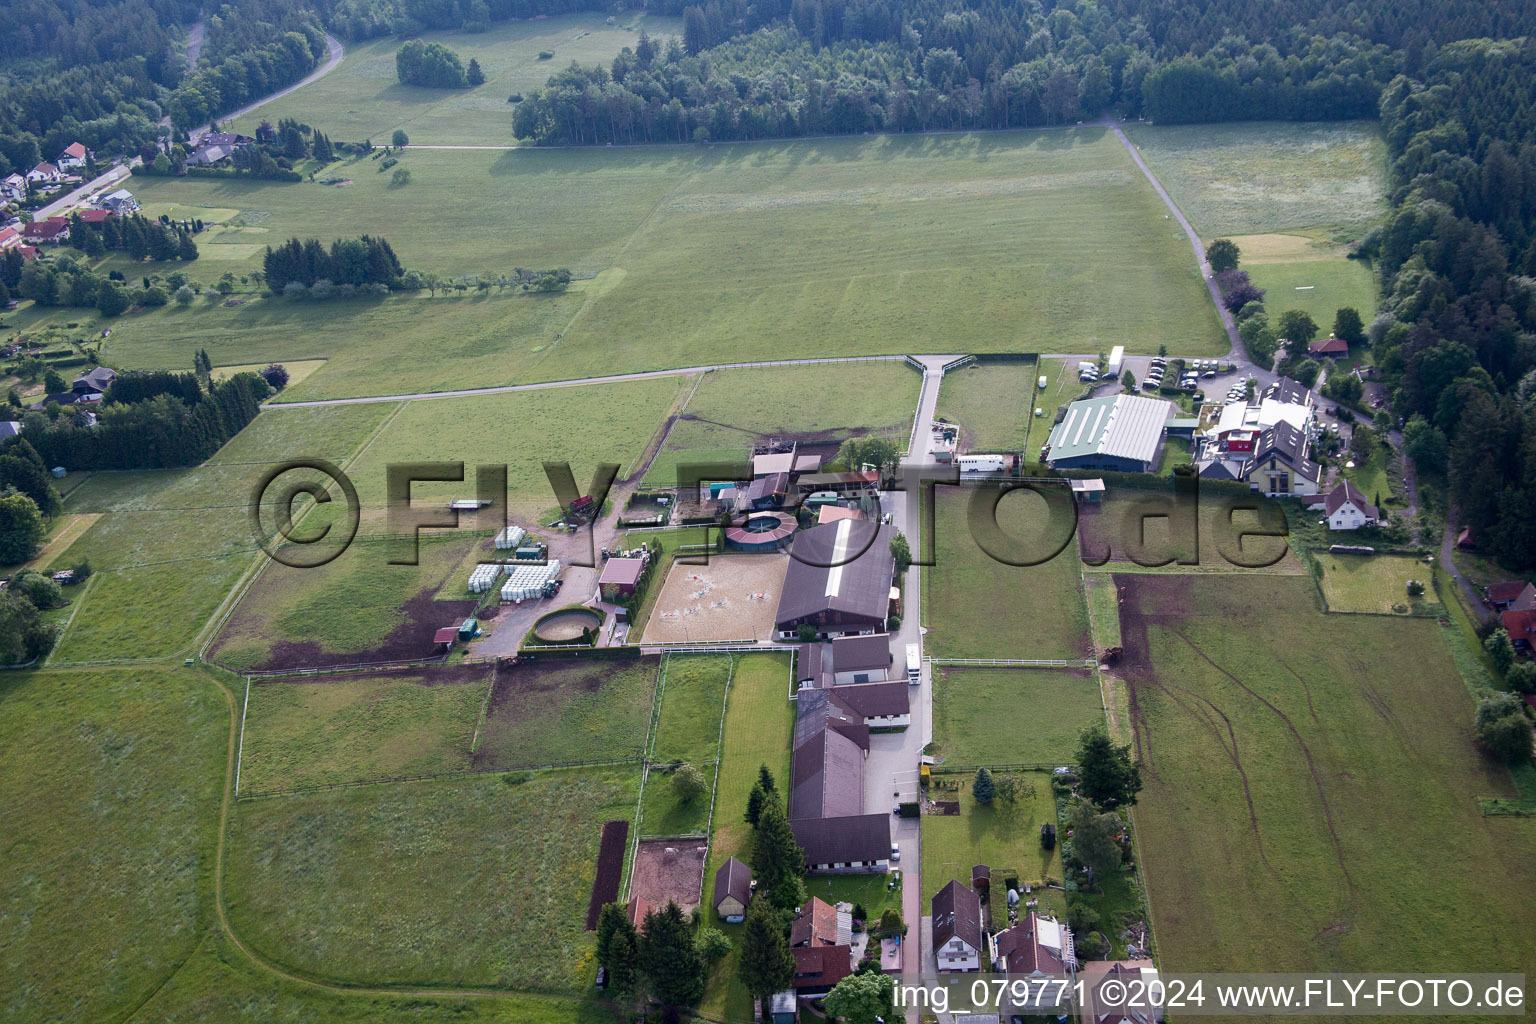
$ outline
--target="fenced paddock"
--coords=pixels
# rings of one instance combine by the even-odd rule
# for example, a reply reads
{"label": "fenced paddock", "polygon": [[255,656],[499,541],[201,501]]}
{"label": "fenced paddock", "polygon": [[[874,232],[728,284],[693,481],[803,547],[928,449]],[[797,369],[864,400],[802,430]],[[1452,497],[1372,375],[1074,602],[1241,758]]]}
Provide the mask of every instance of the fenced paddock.
{"label": "fenced paddock", "polygon": [[700,904],[708,842],[702,837],[681,837],[642,841],[637,845],[629,892],[631,897],[639,897],[661,908],[671,899],[685,914]]}
{"label": "fenced paddock", "polygon": [[643,644],[703,643],[730,643],[749,639],[768,640],[772,637],[775,614],[788,564],[788,556],[775,554],[726,554],[709,556],[708,564],[674,563],[655,602],[642,639]]}

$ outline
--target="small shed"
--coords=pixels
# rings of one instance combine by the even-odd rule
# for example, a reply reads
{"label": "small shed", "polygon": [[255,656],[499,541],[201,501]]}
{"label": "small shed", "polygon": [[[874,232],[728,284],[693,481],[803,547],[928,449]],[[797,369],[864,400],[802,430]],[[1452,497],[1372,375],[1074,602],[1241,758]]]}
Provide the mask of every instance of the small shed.
{"label": "small shed", "polygon": [[715,876],[714,897],[714,909],[727,923],[738,923],[743,920],[751,894],[750,868],[738,859],[731,856],[720,868]]}
{"label": "small shed", "polygon": [[473,639],[478,630],[477,618],[469,617],[458,627],[457,637],[460,641],[467,642]]}
{"label": "small shed", "polygon": [[990,886],[990,867],[984,864],[973,866],[971,874],[971,886],[979,895],[989,890]]}
{"label": "small shed", "polygon": [[434,634],[433,643],[437,645],[449,646],[458,638],[459,628],[454,626],[445,626],[437,629]]}
{"label": "small shed", "polygon": [[1070,488],[1074,500],[1081,504],[1102,504],[1105,490],[1105,485],[1103,479],[1074,479],[1070,481]]}

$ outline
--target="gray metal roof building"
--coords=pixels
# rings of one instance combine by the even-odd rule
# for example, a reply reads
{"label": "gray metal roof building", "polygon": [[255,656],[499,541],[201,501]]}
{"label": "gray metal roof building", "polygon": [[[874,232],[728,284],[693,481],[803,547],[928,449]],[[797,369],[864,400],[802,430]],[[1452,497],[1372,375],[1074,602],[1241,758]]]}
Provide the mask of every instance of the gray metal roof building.
{"label": "gray metal roof building", "polygon": [[1054,468],[1091,469],[1148,472],[1155,468],[1168,423],[1178,409],[1166,400],[1120,394],[1070,403],[1063,420],[1053,428],[1042,453],[1042,460]]}

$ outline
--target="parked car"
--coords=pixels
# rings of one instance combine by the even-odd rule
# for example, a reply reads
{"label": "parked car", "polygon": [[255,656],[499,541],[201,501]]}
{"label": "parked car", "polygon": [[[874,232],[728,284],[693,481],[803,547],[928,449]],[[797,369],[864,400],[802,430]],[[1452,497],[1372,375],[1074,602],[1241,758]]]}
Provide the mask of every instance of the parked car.
{"label": "parked car", "polygon": [[890,860],[893,862],[899,862],[901,854],[900,853],[899,844],[893,843],[891,847],[891,851]]}

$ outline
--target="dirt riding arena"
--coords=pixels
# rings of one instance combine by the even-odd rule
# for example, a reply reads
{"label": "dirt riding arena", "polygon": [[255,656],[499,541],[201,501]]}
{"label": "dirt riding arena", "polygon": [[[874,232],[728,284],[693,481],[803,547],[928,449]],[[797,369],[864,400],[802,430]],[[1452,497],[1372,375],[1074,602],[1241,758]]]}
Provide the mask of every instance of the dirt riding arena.
{"label": "dirt riding arena", "polygon": [[774,620],[789,559],[783,554],[736,554],[710,555],[708,564],[674,563],[658,596],[645,629],[642,643],[756,640],[772,639]]}
{"label": "dirt riding arena", "polygon": [[637,846],[629,893],[631,897],[639,896],[660,909],[671,899],[686,914],[700,903],[707,847],[702,839],[672,839],[640,842]]}

